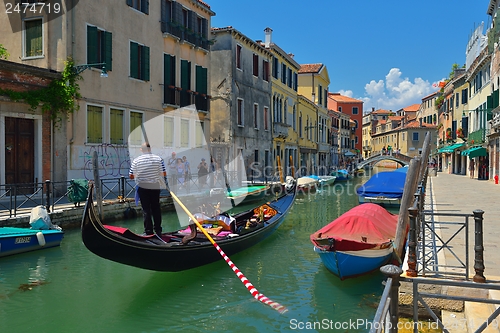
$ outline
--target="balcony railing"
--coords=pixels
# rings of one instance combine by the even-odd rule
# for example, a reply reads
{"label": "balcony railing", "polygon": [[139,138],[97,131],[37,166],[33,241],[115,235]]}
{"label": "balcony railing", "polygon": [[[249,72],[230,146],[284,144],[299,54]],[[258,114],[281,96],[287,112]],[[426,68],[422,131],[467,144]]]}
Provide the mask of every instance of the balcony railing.
{"label": "balcony railing", "polygon": [[195,104],[198,111],[209,111],[209,100],[210,96],[206,94],[184,89],[170,85],[165,87],[164,92],[164,104],[165,104],[183,107]]}
{"label": "balcony railing", "polygon": [[327,143],[318,143],[318,151],[321,152],[329,152],[330,150],[330,145]]}
{"label": "balcony railing", "polygon": [[486,129],[479,129],[479,130],[472,132],[469,134],[467,139],[469,145],[480,144],[486,142],[486,138],[489,133],[490,132]]}
{"label": "balcony railing", "polygon": [[275,137],[280,137],[284,138],[288,136],[288,131],[289,125],[283,123],[275,122],[273,124],[273,133]]}

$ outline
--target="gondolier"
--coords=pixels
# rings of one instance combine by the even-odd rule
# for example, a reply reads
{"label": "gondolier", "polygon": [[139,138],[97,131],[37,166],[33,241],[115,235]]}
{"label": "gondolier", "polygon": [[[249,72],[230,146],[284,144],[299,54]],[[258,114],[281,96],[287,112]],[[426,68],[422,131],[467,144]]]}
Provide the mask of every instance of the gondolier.
{"label": "gondolier", "polygon": [[165,178],[166,176],[166,171],[163,159],[157,155],[151,153],[151,149],[149,143],[145,142],[141,146],[142,155],[134,159],[129,172],[129,177],[135,180],[137,186],[137,190],[143,211],[144,225],[144,231],[146,235],[153,235],[153,229],[156,234],[161,236],[162,232],[161,221],[161,211],[159,199],[161,190],[166,188]]}

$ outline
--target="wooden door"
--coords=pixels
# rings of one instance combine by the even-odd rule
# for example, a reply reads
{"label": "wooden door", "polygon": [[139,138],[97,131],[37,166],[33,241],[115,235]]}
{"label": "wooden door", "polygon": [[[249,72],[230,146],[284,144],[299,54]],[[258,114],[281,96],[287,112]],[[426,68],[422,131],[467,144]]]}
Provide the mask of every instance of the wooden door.
{"label": "wooden door", "polygon": [[22,183],[27,184],[34,183],[34,120],[32,119],[5,117],[5,178],[7,184]]}

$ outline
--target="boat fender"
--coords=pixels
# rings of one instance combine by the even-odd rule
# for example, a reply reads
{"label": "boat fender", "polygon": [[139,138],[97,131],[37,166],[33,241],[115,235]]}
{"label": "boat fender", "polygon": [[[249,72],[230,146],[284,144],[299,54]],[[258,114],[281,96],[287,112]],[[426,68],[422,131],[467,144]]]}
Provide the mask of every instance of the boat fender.
{"label": "boat fender", "polygon": [[44,245],[45,247],[46,243],[44,235],[42,232],[37,232],[36,235],[39,245],[43,247]]}
{"label": "boat fender", "polygon": [[229,234],[225,237],[228,238],[233,238],[239,236],[239,234],[236,234],[233,233]]}

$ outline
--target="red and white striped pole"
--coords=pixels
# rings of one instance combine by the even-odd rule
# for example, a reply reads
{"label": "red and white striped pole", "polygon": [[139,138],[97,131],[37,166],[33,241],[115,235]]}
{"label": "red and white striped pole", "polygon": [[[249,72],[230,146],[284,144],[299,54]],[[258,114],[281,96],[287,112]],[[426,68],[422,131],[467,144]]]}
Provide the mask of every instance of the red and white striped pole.
{"label": "red and white striped pole", "polygon": [[230,267],[247,289],[254,298],[278,311],[278,312],[282,314],[288,311],[286,307],[278,303],[271,300],[267,297],[259,292],[224,252],[208,233],[174,193],[170,191],[173,199],[177,202],[190,218],[203,233],[207,238],[211,242],[222,257]]}

